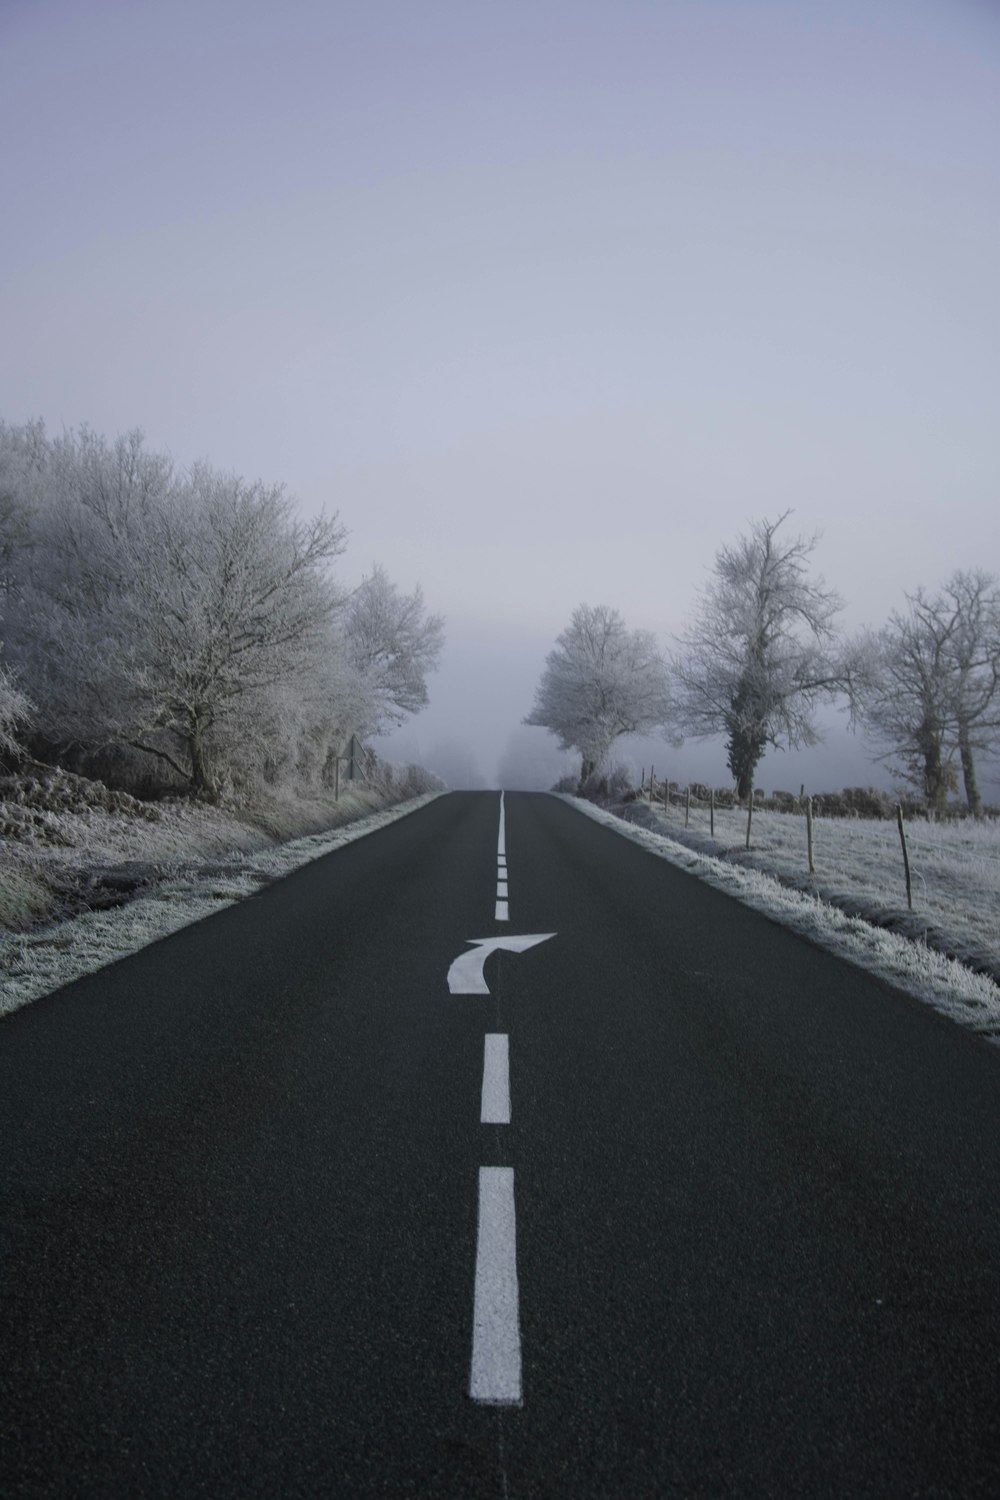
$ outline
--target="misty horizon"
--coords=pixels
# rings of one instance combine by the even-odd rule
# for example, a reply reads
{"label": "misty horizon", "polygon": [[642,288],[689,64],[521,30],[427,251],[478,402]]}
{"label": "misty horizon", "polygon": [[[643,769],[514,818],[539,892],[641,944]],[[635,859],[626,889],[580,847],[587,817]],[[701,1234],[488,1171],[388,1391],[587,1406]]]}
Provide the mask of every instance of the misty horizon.
{"label": "misty horizon", "polygon": [[[814,569],[844,596],[843,630],[879,627],[919,586],[933,591],[958,569],[1000,571],[995,394],[1000,387],[1000,14],[988,6],[911,0],[820,9],[790,0],[743,6],[566,4],[349,8],[299,0],[279,15],[262,3],[134,7],[102,0],[85,9],[57,0],[49,6],[9,5],[0,19],[0,118],[11,143],[0,290],[0,420],[17,425],[41,418],[52,436],[88,425],[109,438],[139,427],[153,450],[286,487],[305,519],[336,511],[348,534],[335,578],[351,590],[378,564],[405,595],[420,584],[429,611],[445,616],[445,640],[426,708],[377,743],[384,755],[423,762],[456,784],[499,786],[502,770],[533,782],[574,763],[542,731],[523,728],[548,654],[578,604],[608,604],[668,650],[690,620],[717,553],[757,520],[790,511],[795,532],[820,535]],[[756,780],[765,790],[899,784],[837,709],[823,709],[820,746],[764,755]],[[618,742],[613,759],[681,782],[731,783],[722,740],[674,745],[659,736]],[[988,801],[1000,801],[997,766],[984,758],[979,775]]]}

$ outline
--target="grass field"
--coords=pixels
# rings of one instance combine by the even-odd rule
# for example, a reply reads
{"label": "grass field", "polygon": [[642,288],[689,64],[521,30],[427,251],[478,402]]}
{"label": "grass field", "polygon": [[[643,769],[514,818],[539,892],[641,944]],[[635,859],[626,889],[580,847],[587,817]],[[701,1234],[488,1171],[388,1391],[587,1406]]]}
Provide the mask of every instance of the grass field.
{"label": "grass field", "polygon": [[816,817],[813,821],[814,877],[808,874],[806,818],[803,813],[754,810],[750,851],[745,850],[747,819],[745,808],[715,809],[715,839],[709,835],[709,808],[692,805],[686,828],[684,807],[672,804],[667,812],[655,803],[652,809],[665,833],[690,847],[775,876],[829,899],[844,898],[856,909],[872,915],[900,914],[900,924],[918,937],[922,928],[948,935],[964,954],[983,950],[1000,962],[1000,822],[993,819],[929,823],[923,819],[906,820],[905,826],[912,880],[913,916],[911,923],[901,917],[907,907],[904,868],[898,828],[893,821]]}

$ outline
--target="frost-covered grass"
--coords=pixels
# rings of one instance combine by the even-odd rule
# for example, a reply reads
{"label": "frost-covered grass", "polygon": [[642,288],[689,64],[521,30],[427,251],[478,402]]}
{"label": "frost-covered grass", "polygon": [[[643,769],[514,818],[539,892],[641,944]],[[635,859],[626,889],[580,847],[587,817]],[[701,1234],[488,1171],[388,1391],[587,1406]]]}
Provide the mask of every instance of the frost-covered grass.
{"label": "frost-covered grass", "polygon": [[[675,865],[940,1010],[967,1027],[995,1041],[1000,1038],[1000,988],[994,980],[912,938],[844,910],[830,900],[831,890],[790,888],[775,877],[806,872],[804,819],[791,814],[754,813],[752,858],[744,850],[746,811],[716,811],[716,840],[709,839],[707,812],[703,832],[692,823],[684,830],[684,811],[673,806],[666,816],[642,806],[643,827],[576,797],[565,797],[572,805]],[[966,918],[966,901],[975,921],[966,928],[997,954],[1000,837],[994,825],[921,825],[910,845],[911,859],[939,919],[959,927]],[[895,826],[849,820],[823,820],[814,825],[817,871],[830,876],[830,884],[847,886],[864,897],[874,915],[897,912],[903,862]],[[621,811],[641,810],[636,803]]]}
{"label": "frost-covered grass", "polygon": [[[435,791],[376,811],[379,798],[366,792],[347,794],[337,806],[342,825],[278,844],[260,828],[217,809],[189,806],[170,809],[165,828],[154,822],[136,829],[133,818],[114,821],[112,814],[92,820],[85,842],[86,859],[92,864],[137,860],[156,867],[160,877],[145,894],[112,909],[91,911],[26,932],[0,932],[0,1016],[245,897],[296,868],[391,823],[433,800]],[[279,827],[317,814],[298,804],[269,815]],[[80,844],[43,851],[48,875],[51,879],[50,858],[81,861]],[[40,853],[9,848],[3,854],[39,862]],[[66,825],[81,840],[81,829]]]}
{"label": "frost-covered grass", "polygon": [[1000,824],[994,820],[929,823],[922,819],[905,822],[913,891],[913,918],[901,916],[906,904],[904,867],[897,825],[889,821],[836,818],[813,818],[815,876],[808,873],[806,819],[802,813],[754,811],[750,851],[745,850],[746,809],[716,809],[714,843],[709,836],[709,812],[692,807],[688,829],[684,827],[684,808],[672,805],[668,812],[654,805],[653,810],[665,833],[689,846],[806,886],[814,894],[870,917],[892,914],[912,935],[947,935],[956,954],[992,954],[1000,968]]}

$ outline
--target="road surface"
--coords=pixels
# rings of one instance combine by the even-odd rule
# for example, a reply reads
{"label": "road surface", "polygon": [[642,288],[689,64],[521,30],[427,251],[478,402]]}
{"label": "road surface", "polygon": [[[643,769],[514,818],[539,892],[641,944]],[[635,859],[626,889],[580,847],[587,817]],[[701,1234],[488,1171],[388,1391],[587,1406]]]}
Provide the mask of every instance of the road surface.
{"label": "road surface", "polygon": [[1000,1493],[1000,1057],[993,1048],[545,795],[451,794],[226,910],[0,1021],[0,1493],[2,1497],[464,1496],[995,1496]]}

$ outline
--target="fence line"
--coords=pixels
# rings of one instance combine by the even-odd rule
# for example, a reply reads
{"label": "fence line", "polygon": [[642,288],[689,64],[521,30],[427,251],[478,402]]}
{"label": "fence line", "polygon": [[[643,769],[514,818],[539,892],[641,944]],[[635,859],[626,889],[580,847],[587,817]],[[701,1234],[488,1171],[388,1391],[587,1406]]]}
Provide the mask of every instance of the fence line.
{"label": "fence line", "polygon": [[[692,802],[697,810],[708,808],[710,836],[715,837],[716,791],[710,787],[706,798],[693,792],[693,786],[704,784],[687,782],[683,787],[666,779],[657,784],[655,766],[651,766],[648,784],[642,767],[639,799],[648,801],[650,805],[662,803],[664,814],[669,817],[671,806],[683,804],[685,829],[689,828]],[[806,862],[809,875],[815,877],[814,800],[812,796],[806,797],[803,785],[798,798],[788,793],[788,805],[766,810],[794,815],[799,810],[795,804],[799,804],[805,817],[806,845]],[[894,809],[901,847],[907,907],[913,910],[912,879],[902,803],[895,803]],[[765,799],[756,792],[747,801],[747,815],[745,845],[747,852],[752,849],[753,812]],[[735,797],[728,807],[736,811],[741,805]],[[830,818],[839,822],[852,821],[849,815]],[[865,818],[865,822],[885,822],[887,819]],[[856,811],[853,816],[861,821]]]}

